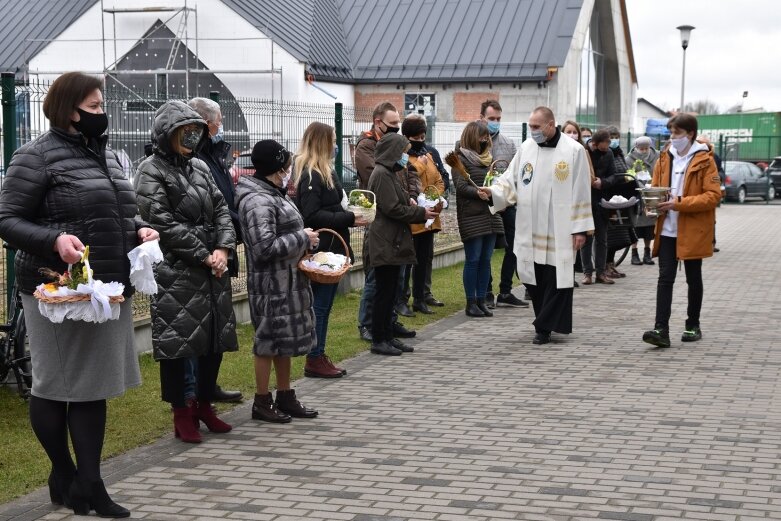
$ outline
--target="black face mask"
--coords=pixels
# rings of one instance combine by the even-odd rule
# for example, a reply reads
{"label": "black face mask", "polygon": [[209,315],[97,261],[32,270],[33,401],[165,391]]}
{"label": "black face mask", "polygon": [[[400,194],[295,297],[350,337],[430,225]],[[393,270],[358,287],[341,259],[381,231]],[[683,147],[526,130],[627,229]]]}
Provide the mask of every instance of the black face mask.
{"label": "black face mask", "polygon": [[96,114],[85,111],[80,108],[76,108],[80,116],[80,121],[70,121],[73,127],[87,138],[97,138],[104,134],[108,126],[108,116],[104,113],[100,114]]}
{"label": "black face mask", "polygon": [[400,127],[395,127],[387,126],[389,125],[383,123],[386,127],[385,134],[394,133],[398,133],[400,129]]}
{"label": "black face mask", "polygon": [[480,142],[480,148],[479,153],[482,154],[485,152],[488,146],[488,142]]}
{"label": "black face mask", "polygon": [[410,151],[418,155],[419,155],[425,152],[425,142],[421,141],[410,141],[410,147],[411,145]]}

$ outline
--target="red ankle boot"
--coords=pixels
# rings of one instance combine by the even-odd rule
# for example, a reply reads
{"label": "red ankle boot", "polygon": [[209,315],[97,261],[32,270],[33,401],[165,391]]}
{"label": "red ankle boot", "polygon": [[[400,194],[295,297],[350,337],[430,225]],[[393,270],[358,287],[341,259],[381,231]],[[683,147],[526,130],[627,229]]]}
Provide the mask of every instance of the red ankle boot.
{"label": "red ankle boot", "polygon": [[200,443],[202,440],[199,431],[195,426],[194,415],[195,411],[193,407],[185,407],[181,408],[173,408],[175,436],[184,442],[191,443]]}
{"label": "red ankle boot", "polygon": [[219,419],[216,415],[214,410],[212,407],[210,402],[206,401],[198,401],[196,407],[195,412],[197,419],[203,422],[211,432],[222,433],[226,433],[232,430],[232,426]]}

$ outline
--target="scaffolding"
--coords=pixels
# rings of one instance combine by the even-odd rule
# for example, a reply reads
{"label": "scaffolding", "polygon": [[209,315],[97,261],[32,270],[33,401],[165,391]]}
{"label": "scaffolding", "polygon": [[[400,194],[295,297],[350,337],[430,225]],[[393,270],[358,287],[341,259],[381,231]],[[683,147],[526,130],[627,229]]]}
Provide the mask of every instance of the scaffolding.
{"label": "scaffolding", "polygon": [[[101,42],[103,70],[82,71],[89,74],[99,74],[111,79],[130,92],[137,95],[133,89],[120,80],[120,76],[174,74],[183,74],[185,79],[185,95],[190,98],[190,75],[212,74],[217,75],[270,75],[271,99],[276,100],[275,78],[279,80],[279,101],[283,100],[283,72],[281,67],[275,67],[274,58],[275,43],[271,37],[209,38],[201,38],[199,34],[197,7],[188,7],[188,0],[184,0],[183,6],[129,8],[105,7],[104,0],[101,0],[101,39],[25,39],[27,43],[40,42],[46,43],[59,42]],[[139,38],[117,38],[117,15],[171,13],[159,27],[168,27],[174,34],[170,52],[164,69],[128,70],[121,70],[117,68],[121,60],[118,49],[118,42],[129,41],[139,44],[154,37],[154,30]],[[269,69],[208,69],[199,67],[199,43],[203,41],[241,41],[244,40],[269,41],[271,46]],[[25,57],[25,67],[28,75],[56,75],[68,72],[63,70],[30,70],[29,65],[30,57]],[[184,42],[184,68],[175,68],[177,55],[181,47]],[[110,38],[106,37],[106,14],[111,14],[112,33]],[[107,45],[113,43],[113,61],[108,64]],[[190,19],[192,15],[194,26],[194,38],[190,37]],[[179,16],[178,24],[175,29],[168,25]],[[190,64],[190,51],[196,58],[195,67]],[[194,51],[190,49],[190,40],[194,42]],[[264,27],[263,34],[268,34]]]}

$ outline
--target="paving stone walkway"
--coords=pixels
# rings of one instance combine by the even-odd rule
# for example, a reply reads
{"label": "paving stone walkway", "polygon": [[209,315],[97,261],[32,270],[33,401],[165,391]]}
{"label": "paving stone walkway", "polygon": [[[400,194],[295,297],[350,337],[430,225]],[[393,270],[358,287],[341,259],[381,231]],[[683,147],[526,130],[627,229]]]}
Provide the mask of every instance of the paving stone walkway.
{"label": "paving stone walkway", "polygon": [[[685,317],[685,276],[680,270],[673,313],[673,348],[653,351],[640,341],[642,330],[652,327],[657,267],[623,265],[629,276],[611,287],[599,285],[576,290],[575,333],[543,348],[532,346],[531,310],[500,309],[493,319],[468,320],[460,313],[421,331],[414,354],[391,359],[365,354],[345,364],[350,376],[340,381],[302,381],[296,388],[306,404],[320,408],[321,417],[280,426],[250,421],[248,404],[227,415],[236,427],[229,435],[205,435],[205,443],[191,447],[168,438],[105,463],[105,472],[112,494],[138,518],[158,520],[338,520],[371,521],[420,520],[559,520],[604,519],[633,521],[781,519],[781,336],[777,318],[781,303],[781,207],[727,206],[719,210],[718,235],[721,252],[704,263],[705,293],[702,342],[684,345],[678,339]],[[43,490],[0,507],[0,520],[69,519],[69,511],[51,507]]]}

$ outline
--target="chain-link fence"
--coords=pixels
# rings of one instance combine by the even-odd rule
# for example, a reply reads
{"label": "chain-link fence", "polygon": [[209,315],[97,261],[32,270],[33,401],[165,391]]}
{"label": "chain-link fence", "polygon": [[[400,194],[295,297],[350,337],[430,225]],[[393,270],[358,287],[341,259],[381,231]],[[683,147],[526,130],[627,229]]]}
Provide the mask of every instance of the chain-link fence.
{"label": "chain-link fence", "polygon": [[[250,152],[254,143],[262,139],[275,139],[291,151],[295,151],[307,126],[316,120],[334,126],[338,136],[342,136],[340,157],[343,183],[347,192],[356,186],[356,175],[352,159],[355,146],[362,133],[370,128],[372,123],[372,108],[254,99],[220,99],[215,97],[221,106],[225,139],[232,144],[231,172],[237,175],[251,172]],[[169,99],[187,100],[170,92],[165,100],[154,94],[108,87],[104,93],[104,109],[109,118],[109,145],[116,153],[126,176],[132,180],[137,167],[146,158],[145,147],[150,141],[150,133],[156,110]],[[46,83],[19,82],[4,76],[3,115],[2,128],[4,132],[11,126],[14,130],[14,139],[4,143],[4,156],[0,162],[0,184],[4,176],[4,167],[15,149],[50,129],[49,124],[43,113],[43,101],[49,88]],[[443,231],[435,236],[435,249],[446,248],[460,243],[453,204],[452,209],[443,213]],[[233,280],[234,292],[246,291],[246,275],[243,250],[240,246],[238,254],[242,261],[240,275]],[[4,255],[0,267],[3,284],[2,295],[6,295],[5,287],[11,287],[13,279],[12,269],[7,274],[8,258]],[[353,228],[351,232],[351,246],[360,254],[363,239],[363,228]],[[148,314],[149,299],[138,297],[134,299],[134,311],[137,316]],[[450,151],[454,143],[442,143],[443,150]],[[2,306],[6,305],[6,298],[2,298]]]}

